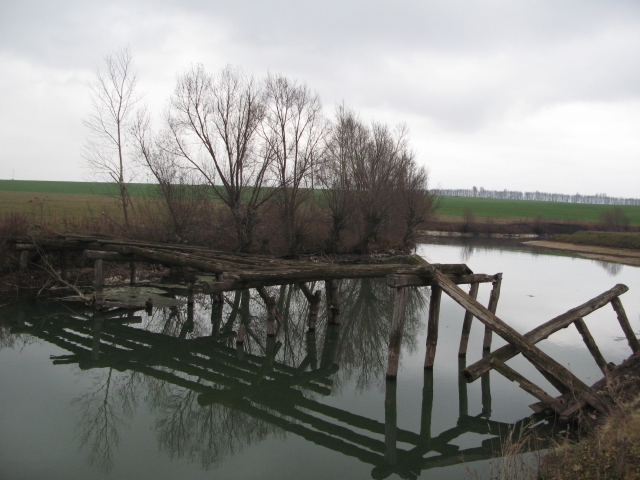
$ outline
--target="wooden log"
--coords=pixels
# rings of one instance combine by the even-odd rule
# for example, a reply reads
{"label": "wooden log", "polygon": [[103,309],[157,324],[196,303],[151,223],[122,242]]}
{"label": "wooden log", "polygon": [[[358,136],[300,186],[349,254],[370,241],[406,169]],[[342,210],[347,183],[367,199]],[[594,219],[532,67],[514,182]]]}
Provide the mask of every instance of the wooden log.
{"label": "wooden log", "polygon": [[[612,299],[628,291],[628,286],[619,283],[618,285],[596,297],[560,315],[537,327],[524,335],[525,339],[533,345],[547,338],[557,331],[568,327],[578,319],[586,316],[596,310],[610,303]],[[490,363],[491,358],[495,357],[504,363],[511,358],[519,353],[518,349],[511,345],[506,345],[493,352],[490,357],[486,357],[464,369],[463,374],[468,382],[474,381],[491,368]]]}
{"label": "wooden log", "polygon": [[637,338],[630,324],[625,311],[621,302],[619,298],[615,297],[611,302],[611,304],[617,315],[618,320],[626,337],[630,347],[634,354],[640,350],[640,343]]}
{"label": "wooden log", "polygon": [[[429,286],[433,284],[432,278],[428,277],[423,277],[412,274],[393,274],[386,276],[387,285],[392,288],[400,288],[412,286]],[[458,284],[464,284],[485,283],[494,282],[495,280],[494,276],[485,274],[478,274],[458,275],[448,274],[448,276],[453,283]]]}
{"label": "wooden log", "polygon": [[[463,322],[461,337],[458,355],[460,357],[465,357],[467,352],[467,348],[473,317],[473,316],[469,311],[465,311],[465,314]],[[469,296],[476,300],[479,288],[479,283],[472,283],[470,289]]]}
{"label": "wooden log", "polygon": [[440,287],[455,301],[466,309],[471,311],[475,317],[488,326],[497,334],[519,350],[537,369],[542,370],[569,389],[573,389],[578,397],[584,398],[590,405],[600,412],[608,412],[609,408],[607,404],[570,371],[530,343],[519,333],[492,313],[486,308],[470,297],[440,272],[434,269],[434,275]]}
{"label": "wooden log", "polygon": [[19,259],[20,265],[20,271],[23,272],[27,271],[28,268],[29,250],[22,250],[20,256],[20,261]]}
{"label": "wooden log", "polygon": [[89,250],[85,250],[83,253],[84,256],[89,259],[100,259],[106,261],[131,262],[129,261],[135,260],[140,261],[144,259],[131,255],[126,255],[118,252],[106,251]]}
{"label": "wooden log", "polygon": [[499,360],[494,357],[491,360],[491,364],[494,369],[511,381],[518,383],[520,387],[553,409],[556,413],[561,414],[565,410],[566,406],[539,387],[531,382]]}
{"label": "wooden log", "polygon": [[104,301],[104,293],[103,288],[104,284],[102,259],[99,258],[94,260],[94,268],[95,278],[94,282],[95,294],[95,298],[96,304],[100,306]]}
{"label": "wooden log", "polygon": [[576,328],[582,337],[585,344],[592,355],[598,366],[606,376],[609,372],[609,367],[606,362],[585,323],[583,319],[579,317],[574,323]]}
{"label": "wooden log", "polygon": [[[495,276],[489,302],[488,309],[491,313],[495,314],[497,309],[498,300],[499,300],[502,277],[502,273],[495,274]],[[483,345],[483,350],[489,350],[491,346],[492,338],[492,331],[489,327],[485,326]]]}
{"label": "wooden log", "polygon": [[431,287],[432,293],[431,291],[428,321],[428,330],[426,344],[426,351],[424,367],[425,369],[429,369],[433,368],[437,345],[439,324],[439,315],[442,289],[437,284]]}
{"label": "wooden log", "polygon": [[390,335],[388,351],[388,364],[386,374],[387,380],[395,380],[397,376],[402,339],[406,316],[406,309],[408,297],[408,288],[396,289],[395,296],[395,300],[393,316]]}

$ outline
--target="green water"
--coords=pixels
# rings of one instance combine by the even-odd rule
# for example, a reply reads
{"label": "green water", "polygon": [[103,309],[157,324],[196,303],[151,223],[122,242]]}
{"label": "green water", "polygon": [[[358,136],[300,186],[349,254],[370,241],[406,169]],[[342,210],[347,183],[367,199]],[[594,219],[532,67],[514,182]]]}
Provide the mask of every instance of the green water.
{"label": "green water", "polygon": [[[472,327],[467,359],[457,359],[463,310],[443,296],[437,354],[433,371],[423,370],[429,290],[425,288],[411,291],[397,383],[385,381],[388,339],[394,296],[383,280],[348,280],[340,283],[341,326],[327,325],[326,312],[321,308],[315,333],[306,331],[307,301],[296,286],[270,287],[282,316],[276,337],[267,337],[265,308],[257,293],[228,292],[224,304],[214,303],[208,295],[197,295],[194,308],[180,307],[106,315],[60,303],[15,304],[0,309],[0,479],[152,478],[157,479],[190,478],[266,479],[287,478],[474,478],[486,478],[499,464],[500,441],[509,428],[520,428],[537,421],[528,406],[536,400],[494,371],[470,385],[459,380],[459,369],[480,359],[483,328],[476,320]],[[422,245],[419,252],[430,261],[445,263],[465,262],[476,272],[505,274],[497,314],[522,333],[622,282],[632,290],[621,298],[636,331],[640,301],[633,293],[640,283],[639,269],[513,249],[466,245]],[[590,385],[601,376],[577,332],[569,327],[538,345]],[[611,308],[606,307],[585,318],[606,359],[618,363],[630,354]],[[550,392],[556,392],[527,361],[517,357],[508,364]],[[248,328],[245,343],[236,346],[235,337],[241,324]],[[481,286],[478,299],[487,304],[490,285]],[[543,439],[550,429],[543,421],[536,435]],[[494,336],[494,349],[505,343]]]}

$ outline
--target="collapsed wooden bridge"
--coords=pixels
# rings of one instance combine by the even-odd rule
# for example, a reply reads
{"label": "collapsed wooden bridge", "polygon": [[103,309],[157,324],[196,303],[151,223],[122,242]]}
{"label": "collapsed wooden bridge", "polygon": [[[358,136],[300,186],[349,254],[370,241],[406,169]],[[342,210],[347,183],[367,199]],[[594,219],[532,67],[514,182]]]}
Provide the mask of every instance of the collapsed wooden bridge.
{"label": "collapsed wooden bridge", "polygon": [[[613,379],[623,376],[638,364],[640,347],[618,296],[629,290],[622,284],[522,335],[496,316],[502,278],[501,272],[494,275],[474,274],[465,264],[429,264],[417,255],[395,257],[354,264],[313,262],[215,251],[197,247],[169,245],[94,236],[65,235],[55,237],[16,241],[16,247],[21,253],[21,264],[25,269],[31,257],[56,252],[60,255],[61,281],[65,278],[66,252],[77,251],[95,262],[95,307],[119,306],[105,299],[102,266],[103,261],[129,262],[131,270],[130,284],[136,284],[136,262],[158,263],[182,270],[190,305],[195,291],[217,295],[234,290],[255,288],[263,299],[267,309],[267,336],[274,336],[279,315],[274,299],[264,287],[287,284],[298,284],[309,302],[308,325],[310,331],[314,331],[322,297],[320,289],[314,292],[307,282],[324,282],[328,324],[340,325],[340,305],[338,280],[349,278],[373,278],[386,277],[388,286],[395,289],[395,304],[389,341],[387,379],[394,380],[397,376],[409,288],[427,286],[431,289],[424,369],[433,368],[437,344],[441,296],[443,291],[465,309],[459,352],[460,357],[465,355],[472,321],[474,317],[485,325],[483,349],[489,351],[493,332],[508,342],[507,346],[500,348],[463,371],[466,381],[472,382],[489,370],[494,369],[538,399],[541,403],[532,405],[533,410],[553,412],[567,420],[587,405],[599,412],[606,413],[611,409],[611,401],[603,394]],[[536,344],[572,323],[580,333],[589,351],[604,374],[604,378],[589,387],[569,370],[540,350]],[[583,319],[586,315],[610,303],[634,354],[618,367],[605,361]],[[554,397],[509,367],[504,363],[519,353],[526,357],[562,395]],[[480,283],[492,283],[489,305],[485,307],[476,300]],[[244,340],[245,326],[239,325],[236,341],[241,344]],[[460,284],[470,284],[469,294],[460,289]]]}

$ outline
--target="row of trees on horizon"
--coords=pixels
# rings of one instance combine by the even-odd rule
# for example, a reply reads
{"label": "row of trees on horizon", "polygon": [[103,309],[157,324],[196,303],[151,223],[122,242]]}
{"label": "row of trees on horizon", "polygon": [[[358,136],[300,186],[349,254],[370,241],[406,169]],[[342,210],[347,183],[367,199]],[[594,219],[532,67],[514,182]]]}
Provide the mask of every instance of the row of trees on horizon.
{"label": "row of trees on horizon", "polygon": [[106,56],[104,69],[97,71],[95,81],[91,84],[92,110],[85,123],[90,133],[83,154],[84,164],[94,178],[107,179],[118,185],[125,227],[130,229],[132,205],[126,185],[141,171],[157,184],[168,218],[177,237],[182,237],[186,229],[198,227],[198,208],[204,196],[223,205],[234,231],[236,248],[241,251],[251,250],[256,243],[255,233],[265,211],[276,212],[277,224],[287,252],[297,251],[321,215],[327,218],[326,241],[329,250],[343,250],[345,233],[356,239],[351,246],[364,252],[387,234],[402,232],[398,239],[406,247],[413,242],[417,228],[428,220],[435,210],[434,197],[428,192],[428,171],[417,164],[405,125],[392,128],[380,122],[365,123],[354,110],[342,105],[336,107],[332,118],[325,117],[319,96],[303,83],[279,74],[256,78],[231,65],[213,74],[202,65],[194,65],[178,75],[175,88],[158,123],[153,126],[149,109],[141,100],[131,53],[128,49],[120,49]]}
{"label": "row of trees on horizon", "polygon": [[487,198],[521,200],[555,202],[606,205],[640,205],[640,199],[634,198],[610,197],[603,193],[591,195],[582,195],[578,193],[571,195],[557,193],[512,191],[508,190],[486,190],[482,187],[478,188],[474,186],[470,189],[432,189],[431,193],[435,195],[445,196]]}

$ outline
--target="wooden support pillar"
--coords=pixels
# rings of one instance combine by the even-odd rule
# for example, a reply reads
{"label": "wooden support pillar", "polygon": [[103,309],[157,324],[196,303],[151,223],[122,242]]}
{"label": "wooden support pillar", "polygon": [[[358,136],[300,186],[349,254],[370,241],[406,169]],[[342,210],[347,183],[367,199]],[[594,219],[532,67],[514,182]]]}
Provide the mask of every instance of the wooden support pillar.
{"label": "wooden support pillar", "polygon": [[426,345],[426,352],[424,368],[429,369],[433,368],[438,338],[439,316],[442,289],[437,285],[433,285],[431,288],[431,292],[428,322],[428,329]]}
{"label": "wooden support pillar", "polygon": [[275,326],[276,314],[276,302],[275,298],[269,295],[265,287],[259,287],[257,290],[261,297],[265,302],[267,310],[267,336],[271,337],[275,336],[276,332]]}
{"label": "wooden support pillar", "polygon": [[[502,273],[495,274],[495,279],[493,283],[493,287],[490,296],[489,304],[487,308],[491,313],[495,315],[500,294],[501,285],[502,277]],[[490,350],[491,346],[492,338],[492,330],[487,326],[485,326],[485,330],[483,344],[483,350]]]}
{"label": "wooden support pillar", "polygon": [[611,302],[611,304],[617,315],[620,324],[629,344],[634,354],[640,350],[640,343],[637,338],[630,324],[625,311],[619,297],[615,297]]}
{"label": "wooden support pillar", "polygon": [[396,289],[395,294],[395,303],[391,328],[388,351],[388,363],[386,375],[387,380],[395,380],[397,376],[402,339],[406,316],[406,310],[408,295],[408,288],[404,287]]}
{"label": "wooden support pillar", "polygon": [[[250,294],[249,290],[242,290],[240,293],[239,305],[240,321],[240,325],[238,330],[238,334],[236,340],[236,344],[243,344],[245,340],[245,336],[251,319],[250,314]],[[238,294],[236,291],[236,295]]]}
{"label": "wooden support pillar", "polygon": [[241,324],[238,329],[238,331],[236,339],[236,344],[243,344],[245,340],[246,330],[246,326],[243,324]]}
{"label": "wooden support pillar", "polygon": [[429,446],[431,442],[431,431],[434,389],[433,388],[433,370],[429,369],[424,371],[424,376],[422,397],[421,412],[420,435],[420,444],[421,450],[425,452],[429,450]]}
{"label": "wooden support pillar", "polygon": [[91,359],[95,361],[99,360],[100,346],[100,340],[103,322],[103,319],[97,316],[94,320],[93,329],[92,350],[91,355]]}
{"label": "wooden support pillar", "polygon": [[384,455],[385,461],[388,465],[395,465],[397,460],[397,403],[396,399],[397,395],[397,382],[390,380],[386,380],[385,399],[385,457]]}
{"label": "wooden support pillar", "polygon": [[[225,298],[223,292],[218,292],[220,293],[215,293],[211,295],[211,299],[213,303],[223,303]],[[222,277],[222,275],[220,274],[216,274],[216,281],[221,281]]]}
{"label": "wooden support pillar", "polygon": [[23,272],[27,271],[28,267],[29,251],[25,250],[22,250],[20,254],[20,271]]}
{"label": "wooden support pillar", "polygon": [[103,268],[103,263],[102,259],[95,259],[94,261],[95,281],[94,279],[95,297],[95,302],[97,306],[101,306],[104,302],[104,289]]}
{"label": "wooden support pillar", "polygon": [[59,257],[61,273],[60,275],[62,280],[64,281],[68,281],[68,275],[67,258],[66,251],[62,250],[59,253]]}
{"label": "wooden support pillar", "polygon": [[[467,348],[473,317],[470,311],[465,311],[465,314],[463,324],[459,349],[458,357],[465,357],[467,352]],[[476,300],[478,292],[479,287],[479,283],[472,283],[470,289],[469,296]]]}
{"label": "wooden support pillar", "polygon": [[317,353],[316,336],[315,331],[307,331],[306,334],[306,343],[307,357],[310,358],[310,362],[311,370],[316,370],[318,366],[317,363]]}
{"label": "wooden support pillar", "polygon": [[466,367],[466,357],[458,357],[458,383],[459,405],[459,418],[463,417],[468,416],[468,396],[467,383],[461,373]]}
{"label": "wooden support pillar", "polygon": [[601,370],[605,376],[609,373],[610,369],[595,342],[583,319],[580,318],[574,322],[575,327],[581,335],[585,344],[592,355],[598,366]]}
{"label": "wooden support pillar", "polygon": [[223,309],[224,305],[216,300],[219,298],[218,294],[212,294],[211,297],[212,306],[211,317],[211,334],[213,338],[219,334],[223,316]]}
{"label": "wooden support pillar", "polygon": [[193,306],[194,302],[194,285],[191,283],[189,283],[188,286],[188,291],[187,304]]}
{"label": "wooden support pillar", "polygon": [[[488,419],[491,417],[492,409],[491,385],[490,380],[490,371],[486,371],[481,377],[481,389],[482,411],[481,415]],[[483,353],[483,357],[489,356],[489,352],[485,350]],[[459,376],[462,378],[462,375]]]}
{"label": "wooden support pillar", "polygon": [[135,262],[131,261],[130,264],[130,285],[135,285],[137,282],[137,267]]}
{"label": "wooden support pillar", "polygon": [[339,290],[339,286],[337,280],[325,280],[326,299],[327,309],[328,323],[333,324],[340,325],[340,313]]}
{"label": "wooden support pillar", "polygon": [[320,369],[329,369],[333,366],[337,349],[340,331],[339,326],[332,324],[328,324],[325,336],[323,348],[320,363]]}

